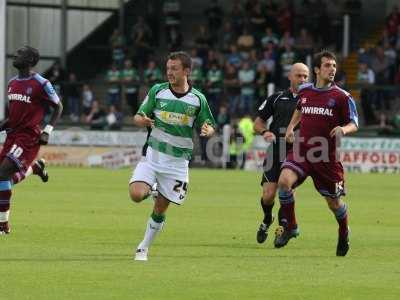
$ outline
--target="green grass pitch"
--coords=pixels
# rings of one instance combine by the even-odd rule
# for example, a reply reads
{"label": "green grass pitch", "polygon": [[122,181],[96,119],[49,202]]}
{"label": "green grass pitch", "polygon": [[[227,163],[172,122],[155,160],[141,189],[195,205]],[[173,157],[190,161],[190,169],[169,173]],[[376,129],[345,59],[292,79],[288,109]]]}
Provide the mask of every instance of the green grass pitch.
{"label": "green grass pitch", "polygon": [[37,177],[32,177],[14,188],[11,220],[12,234],[0,237],[0,259],[1,281],[0,299],[140,299],[376,299],[400,299],[400,209],[399,176],[378,174],[347,174],[347,193],[346,201],[350,206],[351,248],[347,257],[339,258],[335,256],[337,225],[325,202],[314,190],[310,179],[298,189],[296,207],[301,234],[283,249],[273,249],[271,234],[266,243],[261,245],[256,243],[255,234],[261,219],[259,173],[253,172],[210,170],[191,170],[188,199],[182,207],[171,206],[167,215],[166,226],[150,250],[149,262],[136,262],[132,259],[134,249],[142,237],[152,206],[152,199],[138,204],[130,203],[126,187],[132,170],[113,170],[52,167],[50,182],[43,185]]}

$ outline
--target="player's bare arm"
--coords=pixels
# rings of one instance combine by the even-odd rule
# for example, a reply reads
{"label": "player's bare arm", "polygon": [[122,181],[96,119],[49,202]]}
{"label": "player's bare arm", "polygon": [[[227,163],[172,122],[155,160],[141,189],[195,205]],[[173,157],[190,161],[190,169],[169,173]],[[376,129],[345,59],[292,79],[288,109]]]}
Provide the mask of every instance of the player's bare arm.
{"label": "player's bare arm", "polygon": [[141,127],[149,127],[153,128],[154,126],[154,120],[146,116],[147,115],[136,114],[133,119],[133,122],[136,126]]}
{"label": "player's bare arm", "polygon": [[297,109],[296,109],[293,114],[292,118],[287,128],[285,138],[288,143],[293,143],[294,141],[294,129],[299,123],[301,119],[301,111]]}
{"label": "player's bare arm", "polygon": [[268,142],[271,142],[276,140],[276,138],[275,134],[268,130],[265,125],[265,121],[262,118],[258,117],[257,117],[254,122],[254,131],[259,134],[263,136],[264,140]]}
{"label": "player's bare arm", "polygon": [[206,137],[210,137],[215,133],[215,129],[210,125],[206,122],[202,125],[201,130],[200,136]]}
{"label": "player's bare arm", "polygon": [[46,125],[41,133],[39,140],[39,144],[42,145],[47,145],[51,134],[55,125],[59,119],[61,115],[63,110],[63,106],[60,100],[54,107],[54,109],[51,115],[49,123]]}
{"label": "player's bare arm", "polygon": [[343,136],[357,131],[358,129],[357,125],[355,123],[351,122],[344,126],[338,126],[334,128],[331,130],[330,135],[331,137],[338,136]]}

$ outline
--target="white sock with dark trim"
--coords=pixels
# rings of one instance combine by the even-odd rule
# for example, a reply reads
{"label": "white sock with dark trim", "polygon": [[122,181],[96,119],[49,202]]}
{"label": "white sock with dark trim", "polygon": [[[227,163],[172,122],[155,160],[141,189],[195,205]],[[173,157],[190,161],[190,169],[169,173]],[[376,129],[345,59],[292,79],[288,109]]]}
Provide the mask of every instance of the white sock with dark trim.
{"label": "white sock with dark trim", "polygon": [[9,214],[10,212],[9,210],[5,212],[0,212],[0,222],[8,222],[9,218]]}
{"label": "white sock with dark trim", "polygon": [[149,247],[158,233],[162,230],[164,224],[165,216],[166,215],[156,215],[153,213],[149,219],[147,223],[147,225],[144,237],[141,243],[139,244],[138,249],[140,249],[149,248]]}

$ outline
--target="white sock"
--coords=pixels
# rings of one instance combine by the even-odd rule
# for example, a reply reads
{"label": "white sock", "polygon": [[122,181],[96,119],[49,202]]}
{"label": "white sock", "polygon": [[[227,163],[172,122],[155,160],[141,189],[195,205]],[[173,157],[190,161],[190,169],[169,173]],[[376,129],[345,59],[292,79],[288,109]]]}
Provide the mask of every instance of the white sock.
{"label": "white sock", "polygon": [[10,211],[9,210],[5,212],[0,212],[0,222],[7,222],[9,219],[9,213]]}
{"label": "white sock", "polygon": [[29,166],[25,174],[25,178],[29,176],[33,173],[32,167],[30,166]]}
{"label": "white sock", "polygon": [[155,222],[151,217],[150,217],[148,221],[147,226],[144,237],[142,241],[139,245],[138,247],[139,249],[148,248],[154,239],[156,237],[157,233],[161,231],[164,224],[164,222],[160,223]]}

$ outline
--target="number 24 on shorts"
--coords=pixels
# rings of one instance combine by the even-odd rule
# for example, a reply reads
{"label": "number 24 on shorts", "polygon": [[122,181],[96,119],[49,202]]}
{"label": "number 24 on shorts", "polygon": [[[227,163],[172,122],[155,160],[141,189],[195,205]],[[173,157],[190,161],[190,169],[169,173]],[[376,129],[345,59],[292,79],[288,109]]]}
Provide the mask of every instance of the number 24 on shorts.
{"label": "number 24 on shorts", "polygon": [[178,180],[174,180],[177,182],[175,186],[173,188],[174,191],[180,194],[180,198],[184,198],[187,192],[187,188],[188,184],[189,183]]}

